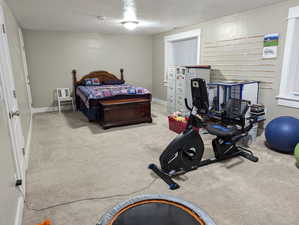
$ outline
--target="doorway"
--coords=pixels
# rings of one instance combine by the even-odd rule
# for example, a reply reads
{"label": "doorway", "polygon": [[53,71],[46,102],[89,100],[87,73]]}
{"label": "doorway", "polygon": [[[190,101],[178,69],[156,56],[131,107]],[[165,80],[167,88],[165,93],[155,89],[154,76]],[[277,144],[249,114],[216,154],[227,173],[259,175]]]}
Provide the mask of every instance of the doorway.
{"label": "doorway", "polygon": [[15,84],[12,69],[12,65],[9,48],[6,30],[4,12],[2,7],[0,5],[0,23],[1,27],[0,38],[0,77],[2,85],[2,95],[5,105],[7,115],[7,119],[9,127],[10,139],[12,147],[12,153],[15,163],[16,175],[17,185],[24,194],[25,192],[25,154],[24,150],[25,145],[20,118],[20,113],[17,100],[16,93]]}
{"label": "doorway", "polygon": [[192,66],[200,64],[200,38],[201,30],[197,29],[172,35],[166,36],[164,39],[164,46],[165,48],[164,53],[165,57],[164,62],[165,66],[164,71],[164,84],[167,84],[168,78],[168,68],[171,66]]}

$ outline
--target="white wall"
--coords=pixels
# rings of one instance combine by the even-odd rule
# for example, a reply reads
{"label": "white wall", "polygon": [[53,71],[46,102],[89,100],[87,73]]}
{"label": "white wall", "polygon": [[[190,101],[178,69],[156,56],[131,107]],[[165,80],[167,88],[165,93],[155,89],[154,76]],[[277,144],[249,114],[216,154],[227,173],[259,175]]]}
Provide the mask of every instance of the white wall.
{"label": "white wall", "polygon": [[[153,36],[153,96],[162,99],[166,100],[166,89],[162,84],[164,77],[164,38],[165,36],[195,29],[201,29],[201,64],[211,64],[213,68],[217,69],[211,78],[217,79],[221,78],[228,79],[232,79],[231,75],[235,75],[235,79],[240,78],[263,80],[262,88],[260,94],[261,102],[267,106],[268,110],[268,119],[283,115],[287,115],[299,117],[299,109],[284,107],[277,104],[276,96],[278,95],[281,73],[281,68],[287,24],[288,8],[299,5],[299,0],[292,0],[269,6],[252,10],[237,14],[220,18],[203,23],[186,27],[169,32]],[[258,43],[251,47],[256,55],[253,58],[252,55],[241,57],[245,64],[273,64],[268,67],[255,66],[251,66],[247,73],[240,71],[244,70],[244,66],[241,68],[234,68],[241,56],[233,59],[229,56],[230,52],[225,53],[228,56],[224,56],[223,52],[217,52],[215,48],[214,53],[206,47],[214,46],[222,40],[232,40],[240,37],[255,36],[256,34],[260,37],[248,40],[252,42],[258,41]],[[262,35],[271,33],[280,33],[278,56],[276,60],[262,60]],[[223,64],[222,60],[230,59],[231,69],[235,71],[224,71],[224,68],[219,67],[219,64]],[[248,44],[246,43],[233,46],[230,50],[234,52],[233,48],[243,48],[245,53]],[[217,61],[212,62],[211,57]],[[233,42],[227,42],[230,44]]]}
{"label": "white wall", "polygon": [[122,35],[110,35],[94,33],[55,32],[54,32],[49,32],[24,30],[24,39],[28,61],[29,73],[32,87],[33,107],[46,107],[55,105],[53,94],[54,90],[58,87],[72,87],[72,81],[71,73],[72,69],[77,69],[79,75],[84,75],[92,71],[99,70],[106,70],[118,76],[120,68],[124,68],[124,77],[127,82],[134,85],[142,86],[151,90],[152,86],[152,40],[151,36]]}

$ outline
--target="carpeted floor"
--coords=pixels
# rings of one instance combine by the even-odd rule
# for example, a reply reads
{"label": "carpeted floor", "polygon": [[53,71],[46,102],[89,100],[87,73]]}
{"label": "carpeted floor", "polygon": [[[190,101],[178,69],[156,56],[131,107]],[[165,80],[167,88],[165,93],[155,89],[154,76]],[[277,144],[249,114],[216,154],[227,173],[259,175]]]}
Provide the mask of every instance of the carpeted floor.
{"label": "carpeted floor", "polygon": [[[51,219],[54,225],[95,225],[97,221],[104,212],[119,202],[140,194],[148,194],[161,193],[173,195],[196,204],[209,214],[218,225],[294,225],[299,224],[299,171],[292,156],[279,154],[264,148],[263,138],[259,138],[253,149],[260,160],[257,164],[239,158],[205,167],[185,175],[178,181],[181,185],[181,189],[171,192],[162,181],[155,178],[147,168],[149,163],[158,161],[158,157],[167,144],[175,137],[175,133],[169,131],[164,107],[153,103],[153,123],[136,125],[106,130],[102,130],[99,125],[87,122],[84,116],[76,112],[34,114],[30,162],[27,177],[26,205],[24,215],[24,225],[35,225],[45,219]],[[207,155],[211,154],[211,137],[206,134],[205,139]]]}

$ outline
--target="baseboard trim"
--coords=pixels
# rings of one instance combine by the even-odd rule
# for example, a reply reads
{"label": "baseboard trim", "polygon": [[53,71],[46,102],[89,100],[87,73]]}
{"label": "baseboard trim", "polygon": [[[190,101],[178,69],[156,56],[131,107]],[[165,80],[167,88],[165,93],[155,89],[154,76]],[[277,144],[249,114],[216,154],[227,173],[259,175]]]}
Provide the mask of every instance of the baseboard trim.
{"label": "baseboard trim", "polygon": [[58,108],[56,107],[41,107],[37,108],[32,108],[33,115],[34,114],[38,113],[42,113],[49,112],[58,111]]}
{"label": "baseboard trim", "polygon": [[155,103],[166,106],[167,105],[167,101],[160,99],[156,98],[152,98],[152,102]]}
{"label": "baseboard trim", "polygon": [[[46,107],[32,108],[32,114],[41,113],[51,112],[55,112],[58,111],[58,107],[56,106],[52,106],[54,107]],[[166,106],[167,104],[168,103],[164,100],[156,98],[152,98],[152,102],[155,103]],[[71,109],[71,106],[62,106],[62,110],[67,110]]]}
{"label": "baseboard trim", "polygon": [[[46,107],[32,108],[32,113],[34,114],[39,113],[54,112],[58,111],[58,107],[56,106],[52,106],[54,107]],[[61,109],[63,110],[67,110],[72,109],[72,106],[64,105],[66,106],[62,106]]]}
{"label": "baseboard trim", "polygon": [[15,221],[14,225],[22,225],[23,219],[24,202],[24,200],[22,196],[21,195],[18,199],[17,208],[16,212]]}
{"label": "baseboard trim", "polygon": [[25,151],[25,172],[28,168],[30,155],[31,146],[32,130],[32,108],[31,110],[30,117],[30,121],[28,134],[26,142]]}

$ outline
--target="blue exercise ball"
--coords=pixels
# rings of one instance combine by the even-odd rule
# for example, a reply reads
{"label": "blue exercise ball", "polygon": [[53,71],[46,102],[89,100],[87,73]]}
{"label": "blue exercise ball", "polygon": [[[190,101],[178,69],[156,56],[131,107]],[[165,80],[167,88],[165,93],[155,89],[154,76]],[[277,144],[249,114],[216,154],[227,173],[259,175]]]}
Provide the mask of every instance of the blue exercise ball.
{"label": "blue exercise ball", "polygon": [[266,127],[265,134],[267,145],[274,150],[284,153],[293,153],[295,148],[296,144],[299,143],[299,120],[293,117],[287,116],[282,116],[272,120]]}

